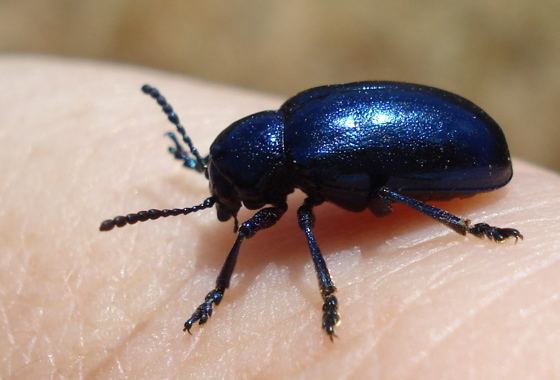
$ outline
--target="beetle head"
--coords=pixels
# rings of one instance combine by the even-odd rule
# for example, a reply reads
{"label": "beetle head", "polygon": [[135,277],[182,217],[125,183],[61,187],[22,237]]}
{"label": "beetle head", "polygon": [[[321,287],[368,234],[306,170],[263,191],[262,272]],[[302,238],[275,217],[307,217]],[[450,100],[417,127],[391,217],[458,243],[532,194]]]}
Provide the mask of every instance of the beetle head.
{"label": "beetle head", "polygon": [[242,204],[249,209],[261,208],[266,204],[272,204],[285,201],[285,197],[293,189],[289,183],[284,155],[283,140],[283,118],[278,112],[270,111],[265,111],[248,116],[233,123],[220,134],[211,145],[208,166],[211,193],[217,200],[216,206],[219,220],[224,221],[231,217],[235,217]]}

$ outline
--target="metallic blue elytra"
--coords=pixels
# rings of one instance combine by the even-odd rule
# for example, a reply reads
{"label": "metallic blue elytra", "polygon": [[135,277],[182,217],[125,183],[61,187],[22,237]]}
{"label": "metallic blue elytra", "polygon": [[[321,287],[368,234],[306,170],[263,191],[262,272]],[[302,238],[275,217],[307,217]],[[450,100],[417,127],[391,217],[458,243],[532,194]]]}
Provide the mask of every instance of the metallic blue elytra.
{"label": "metallic blue elytra", "polygon": [[[322,327],[332,340],[340,320],[335,287],[313,233],[314,219],[313,208],[324,202],[331,202],[347,210],[358,211],[368,208],[380,216],[390,212],[392,203],[402,203],[444,224],[463,235],[470,234],[499,242],[511,237],[523,238],[518,230],[491,226],[485,223],[474,223],[429,205],[420,200],[462,197],[498,188],[508,183],[512,175],[510,156],[504,135],[495,121],[475,104],[457,95],[428,86],[395,82],[359,82],[318,87],[300,93],[285,102],[278,111],[259,112],[234,122],[215,139],[206,158],[199,154],[171,106],[156,88],[146,85],[141,90],[156,100],[181,137],[181,143],[174,132],[167,133],[173,143],[169,152],[187,168],[203,173],[208,177],[211,196],[198,205],[186,208],[153,209],[116,217],[103,221],[99,229],[103,231],[152,219],[187,214],[216,206],[218,219],[222,221],[234,218],[237,237],[216,280],[216,285],[183,326],[188,333],[195,323],[205,324],[229,286],[242,241],[277,223],[287,209],[286,197],[298,187],[308,196],[297,212],[299,226],[305,235],[316,271],[323,303]],[[238,226],[237,215],[242,205],[249,209],[260,209],[250,218]]]}
{"label": "metallic blue elytra", "polygon": [[407,194],[416,195],[426,199],[437,199],[461,196],[494,189],[504,185],[511,179],[512,171],[508,149],[503,133],[495,121],[475,104],[459,96],[433,87],[397,82],[360,82],[319,87],[302,92],[284,103],[278,111],[261,112],[242,119],[232,124],[217,137],[210,149],[209,169],[212,194],[217,197],[222,221],[229,215],[235,216],[242,204],[252,210],[281,201],[296,187],[308,194],[320,194],[322,198],[349,210],[359,211],[369,206],[380,212],[376,191],[383,186]]}

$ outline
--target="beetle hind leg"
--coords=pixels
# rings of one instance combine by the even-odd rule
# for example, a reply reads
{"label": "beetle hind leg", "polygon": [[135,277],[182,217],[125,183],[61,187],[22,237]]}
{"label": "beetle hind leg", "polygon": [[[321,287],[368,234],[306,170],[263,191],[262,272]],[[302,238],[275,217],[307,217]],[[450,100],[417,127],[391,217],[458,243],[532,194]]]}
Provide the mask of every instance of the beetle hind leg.
{"label": "beetle hind leg", "polygon": [[478,223],[472,226],[468,226],[467,232],[481,238],[485,236],[486,237],[497,242],[501,242],[509,238],[515,238],[515,242],[519,239],[523,239],[523,235],[516,229],[510,228],[501,228],[489,225],[485,223]]}
{"label": "beetle hind leg", "polygon": [[478,237],[486,237],[496,242],[501,242],[509,238],[523,239],[523,235],[516,229],[512,228],[502,228],[489,225],[485,223],[479,223],[472,225],[468,219],[458,217],[444,210],[434,207],[410,197],[391,190],[383,186],[378,192],[379,197],[388,201],[402,203],[446,225],[460,234],[465,235],[468,233]]}

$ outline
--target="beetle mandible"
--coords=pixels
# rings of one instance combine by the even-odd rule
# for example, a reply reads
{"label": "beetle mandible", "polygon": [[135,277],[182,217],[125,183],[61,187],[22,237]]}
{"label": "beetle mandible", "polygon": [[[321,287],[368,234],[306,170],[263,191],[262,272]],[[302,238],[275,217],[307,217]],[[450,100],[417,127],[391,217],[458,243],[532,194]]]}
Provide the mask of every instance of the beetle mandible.
{"label": "beetle mandible", "polygon": [[[215,206],[220,222],[234,218],[234,227],[237,237],[216,280],[216,285],[183,326],[189,332],[194,323],[204,324],[212,314],[214,305],[218,305],[229,285],[242,242],[260,230],[273,226],[287,210],[287,197],[296,187],[308,195],[297,212],[298,223],[306,238],[316,272],[323,303],[322,327],[331,339],[340,320],[335,286],[313,233],[313,208],[324,202],[331,202],[349,211],[360,211],[368,208],[378,216],[391,212],[391,202],[402,203],[446,225],[462,235],[471,234],[500,242],[508,238],[523,238],[518,229],[501,228],[482,223],[473,224],[469,221],[427,204],[422,201],[464,197],[498,188],[507,184],[512,176],[512,166],[506,140],[498,124],[477,105],[457,95],[437,88],[409,83],[369,81],[318,87],[304,91],[289,99],[276,111],[259,112],[236,121],[218,135],[211,146],[209,156],[202,157],[194,146],[172,107],[156,88],[144,84],[142,91],[155,99],[176,129],[182,141],[172,132],[167,133],[173,144],[169,152],[186,167],[205,175],[209,182],[211,196],[198,205],[187,208],[142,211],[106,220],[99,226],[102,231],[150,219],[187,214]],[[242,205],[251,210],[260,210],[238,227],[237,214]]]}

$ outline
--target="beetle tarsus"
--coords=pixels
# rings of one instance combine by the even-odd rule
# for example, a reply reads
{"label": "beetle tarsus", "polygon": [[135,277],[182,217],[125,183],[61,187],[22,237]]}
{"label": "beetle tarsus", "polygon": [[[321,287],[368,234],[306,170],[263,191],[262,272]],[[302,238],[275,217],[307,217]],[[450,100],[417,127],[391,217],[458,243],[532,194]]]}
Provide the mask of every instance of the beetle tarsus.
{"label": "beetle tarsus", "polygon": [[338,302],[336,298],[333,294],[331,294],[325,297],[324,296],[323,313],[322,326],[325,331],[328,335],[332,342],[334,341],[334,337],[338,337],[335,333],[335,327],[340,324],[340,317],[338,314]]}
{"label": "beetle tarsus", "polygon": [[196,159],[192,158],[181,145],[177,138],[176,134],[170,131],[165,134],[172,140],[174,146],[170,146],[168,149],[169,153],[172,154],[175,159],[182,162],[185,167],[190,169],[197,170],[197,163]]}
{"label": "beetle tarsus", "polygon": [[486,237],[496,242],[501,242],[509,238],[515,238],[516,243],[518,239],[523,239],[523,235],[516,229],[510,228],[501,228],[489,225],[485,223],[478,223],[468,227],[468,232],[476,236],[481,238],[485,236]]}
{"label": "beetle tarsus", "polygon": [[183,331],[187,331],[190,335],[191,334],[190,330],[197,321],[199,325],[206,323],[211,316],[213,312],[213,306],[216,305],[216,306],[220,303],[224,293],[224,289],[216,288],[207,294],[203,303],[196,308],[195,312],[191,316],[184,324]]}

